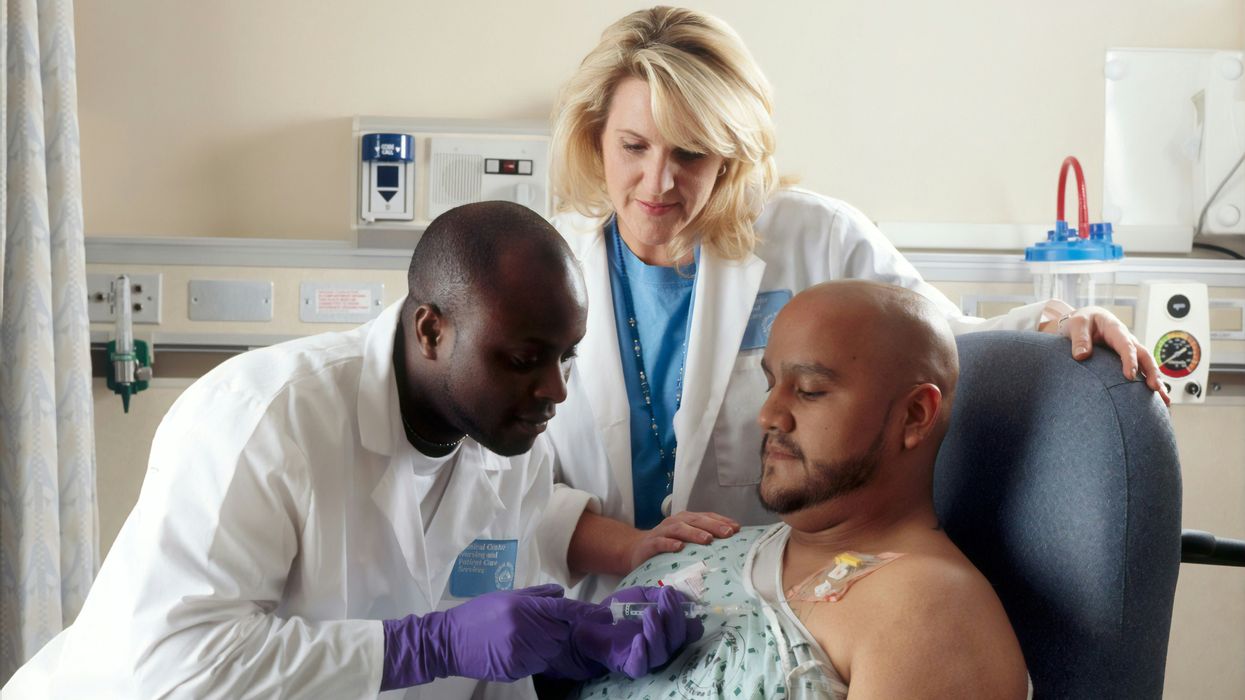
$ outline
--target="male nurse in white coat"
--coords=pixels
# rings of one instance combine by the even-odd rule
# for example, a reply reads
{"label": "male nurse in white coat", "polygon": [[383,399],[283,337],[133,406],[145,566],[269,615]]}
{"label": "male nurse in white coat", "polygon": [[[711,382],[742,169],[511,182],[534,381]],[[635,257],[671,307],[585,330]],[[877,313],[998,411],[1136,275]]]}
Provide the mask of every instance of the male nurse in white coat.
{"label": "male nurse in white coat", "polygon": [[41,650],[2,690],[3,699],[56,698],[449,698],[533,697],[531,673],[581,680],[613,670],[637,676],[666,661],[687,637],[699,637],[699,624],[685,619],[673,590],[631,589],[621,597],[658,603],[643,621],[614,625],[608,609],[564,598],[556,585],[543,585],[533,529],[552,489],[550,450],[540,435],[566,395],[566,372],[586,325],[586,297],[580,272],[559,235],[541,217],[518,205],[489,201],[452,210],[431,223],[412,257],[409,294],[373,321],[349,332],[323,334],[240,355],[209,373],[179,397],[157,431],[143,488],[76,621]]}

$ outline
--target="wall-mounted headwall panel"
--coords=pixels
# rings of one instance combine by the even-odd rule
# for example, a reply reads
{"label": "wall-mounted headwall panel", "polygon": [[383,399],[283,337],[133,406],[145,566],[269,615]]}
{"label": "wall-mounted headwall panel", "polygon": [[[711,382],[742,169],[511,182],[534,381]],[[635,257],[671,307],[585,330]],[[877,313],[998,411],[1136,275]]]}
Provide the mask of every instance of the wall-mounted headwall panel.
{"label": "wall-mounted headwall panel", "polygon": [[[434,218],[460,205],[489,200],[501,200],[521,204],[548,218],[553,211],[549,182],[549,142],[547,125],[538,121],[437,120],[413,118],[356,117],[352,136],[361,149],[354,226],[359,247],[413,248],[421,232]],[[379,165],[369,160],[377,138],[410,139],[412,161]],[[376,217],[375,208],[390,205],[382,197],[396,193],[395,202],[405,194],[413,205],[412,216],[402,220],[398,217]],[[410,175],[396,179],[409,189],[377,189],[377,168],[397,169]]]}

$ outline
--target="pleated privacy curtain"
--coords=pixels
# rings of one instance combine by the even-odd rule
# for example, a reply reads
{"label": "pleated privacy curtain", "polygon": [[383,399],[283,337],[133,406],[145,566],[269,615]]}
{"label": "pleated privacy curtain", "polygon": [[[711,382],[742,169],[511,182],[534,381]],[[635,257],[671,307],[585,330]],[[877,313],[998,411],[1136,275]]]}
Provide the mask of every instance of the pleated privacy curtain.
{"label": "pleated privacy curtain", "polygon": [[98,566],[98,524],[85,267],[72,1],[68,0],[5,0],[0,15],[0,63],[0,183],[0,262],[4,271],[0,291],[0,684],[78,614]]}

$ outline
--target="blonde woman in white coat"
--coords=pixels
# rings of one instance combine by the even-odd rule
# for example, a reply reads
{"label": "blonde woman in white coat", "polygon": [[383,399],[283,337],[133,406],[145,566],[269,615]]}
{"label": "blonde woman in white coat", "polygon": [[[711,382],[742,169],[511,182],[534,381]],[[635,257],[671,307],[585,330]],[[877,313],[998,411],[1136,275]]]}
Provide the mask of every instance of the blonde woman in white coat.
{"label": "blonde woman in white coat", "polygon": [[[590,300],[587,334],[581,346],[566,405],[549,427],[557,451],[556,486],[541,532],[543,559],[553,575],[572,582],[587,574],[622,575],[657,553],[733,534],[740,525],[773,522],[758,500],[760,431],[755,422],[767,384],[759,365],[773,317],[787,298],[811,285],[832,279],[865,278],[912,288],[943,308],[956,333],[990,329],[1032,329],[1069,336],[1075,357],[1087,357],[1097,342],[1121,355],[1126,376],[1141,377],[1162,395],[1153,359],[1113,314],[1096,306],[1076,310],[1059,300],[1037,302],[992,319],[964,317],[955,305],[925,281],[861,212],[841,201],[778,184],[768,83],[737,34],[718,19],[689,10],[659,7],[630,14],[608,28],[561,93],[554,124],[554,187],[568,210],[553,220],[583,265]],[[607,592],[594,576],[580,593],[595,598]]]}

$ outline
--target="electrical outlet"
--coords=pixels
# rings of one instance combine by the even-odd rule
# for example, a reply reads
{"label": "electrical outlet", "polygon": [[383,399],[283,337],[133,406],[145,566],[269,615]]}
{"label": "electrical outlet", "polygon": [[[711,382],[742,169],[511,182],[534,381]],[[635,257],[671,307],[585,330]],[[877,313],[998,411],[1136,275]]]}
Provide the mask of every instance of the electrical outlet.
{"label": "electrical outlet", "polygon": [[[160,318],[162,273],[161,273],[129,274],[131,287],[132,322],[136,324],[159,324]],[[115,321],[114,307],[111,299],[112,283],[122,272],[115,273],[91,273],[87,275],[87,285],[89,320],[93,323],[110,323]]]}

